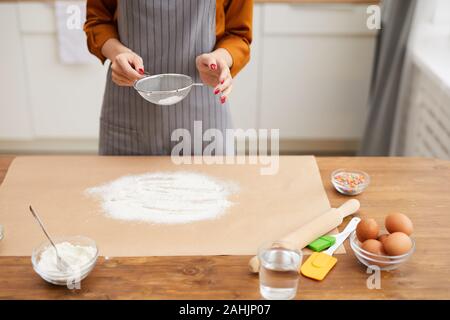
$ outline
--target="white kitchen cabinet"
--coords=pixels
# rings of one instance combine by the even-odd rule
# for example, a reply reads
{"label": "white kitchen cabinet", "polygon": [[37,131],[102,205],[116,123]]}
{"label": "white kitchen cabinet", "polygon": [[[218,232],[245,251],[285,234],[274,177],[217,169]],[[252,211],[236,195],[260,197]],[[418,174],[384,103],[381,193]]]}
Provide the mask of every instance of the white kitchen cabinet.
{"label": "white kitchen cabinet", "polygon": [[104,70],[100,63],[96,65],[66,65],[54,62],[58,60],[55,36],[51,34],[24,35],[24,45],[26,57],[28,64],[28,80],[30,84],[29,96],[36,138],[82,138],[94,138],[98,135],[99,117],[106,75]]}
{"label": "white kitchen cabinet", "polygon": [[58,53],[53,3],[49,2],[15,2],[0,5],[0,23],[2,50],[1,68],[2,72],[1,80],[0,139],[0,150],[9,151],[95,151],[97,143],[98,122],[105,80],[105,69],[100,63],[93,65],[68,65],[60,63]]}
{"label": "white kitchen cabinet", "polygon": [[23,2],[17,1],[17,9],[19,17],[19,26],[20,32],[27,34],[51,34],[55,33],[55,29],[56,21],[54,13],[54,7],[53,2]]}
{"label": "white kitchen cabinet", "polygon": [[284,4],[267,4],[263,10],[263,37],[260,76],[262,80],[260,91],[261,98],[259,124],[262,128],[279,128],[281,139],[321,140],[332,139],[359,139],[363,131],[367,110],[366,105],[369,87],[375,41],[373,32],[367,29],[365,21],[366,17],[365,6],[347,5],[319,6]]}
{"label": "white kitchen cabinet", "polygon": [[[27,68],[27,73],[29,85],[29,98],[36,139],[94,139],[98,136],[99,116],[105,80],[105,71],[101,64],[85,64],[73,65],[63,64],[59,61],[54,14],[54,6],[48,3],[19,3],[20,25]],[[41,19],[33,18],[37,16]]]}
{"label": "white kitchen cabinet", "polygon": [[8,3],[0,3],[0,39],[1,43],[0,76],[0,139],[8,140],[13,139],[27,139],[31,138],[33,134],[33,130],[27,94],[29,88],[26,79],[26,71],[22,40],[17,26],[19,25],[19,16],[16,4]]}
{"label": "white kitchen cabinet", "polygon": [[261,53],[262,32],[261,31],[261,6],[255,6],[254,10],[253,31],[253,40],[251,48],[251,58],[249,62],[241,72],[235,77],[234,81],[233,90],[230,99],[232,121],[235,128],[249,129],[250,128],[258,128],[258,121],[257,117],[259,106],[259,84],[260,74],[259,65]]}
{"label": "white kitchen cabinet", "polygon": [[366,24],[367,18],[367,5],[337,4],[299,4],[292,3],[288,4],[265,4],[263,11],[263,29],[264,35],[311,35],[315,36],[322,35],[344,36],[355,35],[373,35],[374,33],[368,29]]}

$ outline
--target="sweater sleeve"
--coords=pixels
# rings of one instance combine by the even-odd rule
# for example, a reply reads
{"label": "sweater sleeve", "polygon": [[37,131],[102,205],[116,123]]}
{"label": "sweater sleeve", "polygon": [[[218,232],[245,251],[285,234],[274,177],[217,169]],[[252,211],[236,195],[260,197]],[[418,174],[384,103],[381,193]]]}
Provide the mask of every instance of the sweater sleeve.
{"label": "sweater sleeve", "polygon": [[103,46],[106,41],[112,38],[119,38],[116,18],[115,18],[117,6],[117,0],[87,0],[86,17],[86,21],[84,26],[84,30],[87,36],[87,44],[89,51],[100,59],[103,64],[106,60],[101,51]]}
{"label": "sweater sleeve", "polygon": [[233,77],[247,64],[250,59],[250,46],[252,38],[253,0],[229,0],[224,2],[224,28],[223,33],[220,32],[216,42],[216,48],[224,48],[229,52],[233,60],[233,64],[231,68],[231,73]]}

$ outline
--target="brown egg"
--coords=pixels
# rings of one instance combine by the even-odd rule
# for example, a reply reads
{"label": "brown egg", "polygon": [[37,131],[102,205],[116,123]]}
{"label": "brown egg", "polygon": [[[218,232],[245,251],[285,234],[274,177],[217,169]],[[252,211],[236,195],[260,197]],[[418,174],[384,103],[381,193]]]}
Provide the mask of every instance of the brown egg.
{"label": "brown egg", "polygon": [[379,236],[377,240],[384,244],[384,241],[387,239],[388,235],[389,234],[383,234]]}
{"label": "brown egg", "polygon": [[411,235],[413,231],[413,224],[411,220],[405,215],[401,213],[393,213],[388,215],[385,219],[385,226],[387,230],[391,233],[400,232],[404,233],[407,235]]}
{"label": "brown egg", "polygon": [[400,232],[396,232],[389,235],[384,242],[384,249],[388,255],[392,256],[396,256],[405,254],[409,252],[409,251],[412,247],[412,241],[408,235],[404,233]]}
{"label": "brown egg", "polygon": [[[385,251],[384,250],[383,245],[380,241],[372,239],[367,239],[361,246],[362,249],[371,253],[378,255],[387,255]],[[383,267],[387,265],[387,264],[379,262],[368,260],[367,262],[371,265],[377,265],[375,266]],[[381,261],[389,261],[389,258],[381,257],[375,257],[367,256],[369,257],[376,260]]]}
{"label": "brown egg", "polygon": [[378,235],[379,231],[379,229],[378,225],[374,219],[362,219],[358,224],[356,229],[356,233],[357,237],[360,242],[363,242],[369,239],[376,239]]}
{"label": "brown egg", "polygon": [[385,254],[384,250],[383,245],[380,241],[373,239],[368,239],[362,243],[361,248],[364,250],[377,255],[383,255]]}

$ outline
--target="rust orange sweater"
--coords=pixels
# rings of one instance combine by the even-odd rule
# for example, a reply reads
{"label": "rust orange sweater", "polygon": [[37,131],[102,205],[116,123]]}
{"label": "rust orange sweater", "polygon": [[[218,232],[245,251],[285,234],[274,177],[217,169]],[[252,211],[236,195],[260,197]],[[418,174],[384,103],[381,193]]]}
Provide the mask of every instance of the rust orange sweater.
{"label": "rust orange sweater", "polygon": [[[249,61],[250,55],[250,44],[252,40],[252,26],[253,0],[216,0],[216,48],[224,48],[229,52],[233,59],[233,65],[231,69],[232,76],[235,76],[245,65]],[[117,0],[87,0],[87,19],[84,28],[87,35],[88,47],[91,53],[95,54],[103,63],[106,59],[101,52],[102,47],[107,40],[111,38],[119,38],[117,27]]]}

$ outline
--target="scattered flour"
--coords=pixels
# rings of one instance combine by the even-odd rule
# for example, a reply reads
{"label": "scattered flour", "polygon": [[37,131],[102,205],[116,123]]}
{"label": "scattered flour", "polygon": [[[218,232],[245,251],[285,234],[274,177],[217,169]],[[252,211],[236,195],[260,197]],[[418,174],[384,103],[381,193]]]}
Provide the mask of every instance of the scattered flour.
{"label": "scattered flour", "polygon": [[[57,249],[60,256],[64,261],[68,263],[70,267],[74,270],[78,270],[85,265],[95,257],[96,251],[95,247],[86,246],[74,245],[68,242],[62,242],[56,244]],[[39,270],[46,274],[50,273],[54,275],[63,274],[57,267],[57,263],[56,252],[52,246],[48,246],[41,254],[40,259],[37,265]]]}
{"label": "scattered flour", "polygon": [[181,96],[170,96],[170,97],[162,99],[161,98],[158,102],[159,105],[172,105],[177,103],[181,101],[184,98]]}
{"label": "scattered flour", "polygon": [[105,185],[88,189],[86,193],[100,198],[102,202],[102,209],[109,216],[116,219],[138,221],[163,224],[175,224],[186,223],[203,220],[214,219],[221,216],[233,203],[228,200],[228,196],[235,192],[238,187],[234,184],[217,180],[202,174],[187,172],[150,173],[141,175],[127,176],[122,177]]}

